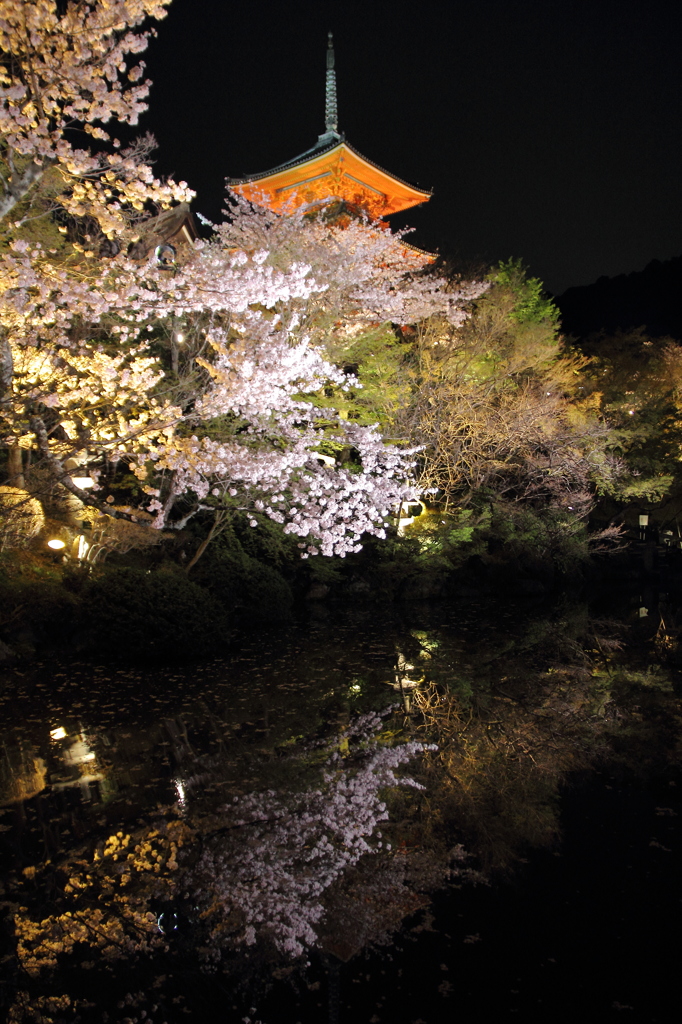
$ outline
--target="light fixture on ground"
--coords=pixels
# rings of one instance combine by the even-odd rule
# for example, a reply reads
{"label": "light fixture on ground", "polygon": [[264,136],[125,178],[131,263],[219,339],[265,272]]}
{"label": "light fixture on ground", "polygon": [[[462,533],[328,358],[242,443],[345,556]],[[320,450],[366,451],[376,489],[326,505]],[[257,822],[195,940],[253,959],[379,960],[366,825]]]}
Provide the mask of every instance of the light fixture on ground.
{"label": "light fixture on ground", "polygon": [[94,479],[89,476],[73,476],[72,479],[73,483],[78,487],[82,489],[86,489],[94,487],[95,483]]}
{"label": "light fixture on ground", "polygon": [[83,534],[81,534],[74,538],[71,548],[71,557],[81,561],[85,559],[90,546],[86,538]]}
{"label": "light fixture on ground", "polygon": [[65,542],[58,538],[53,538],[47,541],[48,547],[56,551],[62,550],[65,546]]}

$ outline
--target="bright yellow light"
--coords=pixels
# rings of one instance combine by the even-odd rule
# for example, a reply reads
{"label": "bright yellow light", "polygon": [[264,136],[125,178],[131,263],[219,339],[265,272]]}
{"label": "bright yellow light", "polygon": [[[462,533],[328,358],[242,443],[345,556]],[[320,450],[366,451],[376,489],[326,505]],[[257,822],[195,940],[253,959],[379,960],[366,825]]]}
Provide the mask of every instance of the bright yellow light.
{"label": "bright yellow light", "polygon": [[59,727],[54,729],[50,730],[50,735],[51,739],[55,740],[59,740],[65,738],[67,734],[64,727]]}
{"label": "bright yellow light", "polygon": [[183,343],[185,339],[183,333],[181,332],[177,332],[175,336],[175,341],[179,344]]}
{"label": "bright yellow light", "polygon": [[47,542],[48,546],[49,547],[54,550],[62,550],[65,546],[65,542],[57,538],[53,538]]}
{"label": "bright yellow light", "polygon": [[81,477],[76,477],[72,477],[73,483],[77,486],[82,489],[90,488],[94,486],[95,482],[93,478],[89,476]]}

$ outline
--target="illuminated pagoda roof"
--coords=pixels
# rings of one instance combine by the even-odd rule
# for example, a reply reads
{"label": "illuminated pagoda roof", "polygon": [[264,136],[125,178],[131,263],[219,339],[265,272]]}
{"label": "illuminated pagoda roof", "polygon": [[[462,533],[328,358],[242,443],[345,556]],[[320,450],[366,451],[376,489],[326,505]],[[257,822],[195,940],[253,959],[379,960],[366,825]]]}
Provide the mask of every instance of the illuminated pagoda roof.
{"label": "illuminated pagoda roof", "polygon": [[373,219],[378,219],[428,201],[432,194],[406,182],[380,167],[353,148],[338,131],[338,123],[333,42],[329,32],[326,79],[325,131],[311,149],[267,171],[227,181],[232,190],[245,198],[278,212],[284,212],[302,205],[336,198],[350,210],[364,211]]}

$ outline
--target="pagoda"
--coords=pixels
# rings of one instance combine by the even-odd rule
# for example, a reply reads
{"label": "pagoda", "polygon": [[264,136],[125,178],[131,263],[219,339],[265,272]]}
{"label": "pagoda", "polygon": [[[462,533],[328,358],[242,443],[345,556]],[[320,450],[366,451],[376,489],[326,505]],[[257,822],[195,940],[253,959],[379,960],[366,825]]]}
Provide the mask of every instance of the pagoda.
{"label": "pagoda", "polygon": [[277,212],[287,212],[304,204],[319,204],[337,210],[341,214],[363,214],[377,220],[428,201],[432,193],[418,188],[388,172],[364,156],[349,144],[338,130],[337,99],[332,32],[328,37],[325,108],[325,131],[311,149],[267,171],[229,180],[230,189],[248,200]]}

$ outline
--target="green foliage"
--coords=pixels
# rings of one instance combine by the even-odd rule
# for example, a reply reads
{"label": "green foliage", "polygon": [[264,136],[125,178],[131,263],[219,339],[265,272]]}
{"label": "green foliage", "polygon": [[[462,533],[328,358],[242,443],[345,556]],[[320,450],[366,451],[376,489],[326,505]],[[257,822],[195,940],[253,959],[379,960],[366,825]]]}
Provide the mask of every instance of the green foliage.
{"label": "green foliage", "polygon": [[528,277],[519,261],[507,261],[491,274],[491,288],[476,301],[472,316],[457,329],[435,319],[419,326],[410,357],[415,367],[414,388],[397,421],[398,432],[422,447],[420,484],[436,495],[432,502],[444,510],[479,508],[490,500],[499,508],[508,503],[511,517],[517,506],[561,509],[576,520],[585,515],[597,488],[606,488],[617,467],[607,452],[608,433],[598,418],[598,400],[582,380],[587,360],[565,349],[558,332],[558,314],[551,301],[543,297],[541,283]]}
{"label": "green foliage", "polygon": [[265,517],[260,517],[257,528],[250,527],[248,517],[241,515],[235,515],[226,531],[222,533],[216,542],[216,550],[234,553],[242,552],[252,559],[285,573],[301,562],[297,536],[285,534],[281,525]]}
{"label": "green foliage", "polygon": [[674,690],[673,684],[669,675],[661,665],[653,665],[642,671],[623,666],[619,666],[611,676],[611,687],[613,695],[619,700],[626,700],[638,697],[642,697],[647,694],[672,694]]}
{"label": "green foliage", "polygon": [[328,586],[333,586],[342,583],[344,578],[344,570],[348,567],[346,561],[319,555],[309,557],[305,564],[305,569],[310,585],[318,584]]}
{"label": "green foliage", "polygon": [[592,391],[611,430],[609,441],[610,449],[623,460],[625,471],[614,488],[605,490],[621,501],[659,502],[680,481],[680,451],[682,447],[682,410],[680,403],[682,376],[682,349],[669,338],[655,339],[648,337],[644,328],[593,335],[581,342],[582,349],[592,357],[585,385]]}
{"label": "green foliage", "polygon": [[335,387],[332,394],[320,397],[319,405],[328,405],[339,410],[341,417],[356,420],[362,425],[378,423],[389,430],[399,410],[409,399],[409,395],[414,383],[414,371],[409,359],[411,346],[399,338],[391,327],[386,324],[357,336],[331,338],[327,341],[326,348],[329,358],[338,365],[355,368],[361,387],[345,391]]}
{"label": "green foliage", "polygon": [[419,542],[420,556],[424,559],[431,557],[445,559],[451,565],[459,563],[463,557],[468,557],[477,551],[474,542],[479,532],[489,526],[491,515],[489,508],[485,508],[478,514],[472,509],[451,509],[446,512],[438,509],[425,509],[413,522],[405,527],[405,535]]}
{"label": "green foliage", "polygon": [[491,281],[511,291],[515,297],[514,309],[509,313],[510,318],[518,323],[545,323],[558,328],[560,313],[553,300],[546,295],[542,281],[537,278],[526,277],[526,269],[521,260],[511,258],[506,261],[502,261],[490,276]]}
{"label": "green foliage", "polygon": [[31,655],[37,646],[50,646],[62,643],[73,634],[80,606],[77,598],[62,587],[58,575],[34,573],[16,573],[0,576],[0,637],[11,644],[17,653]]}
{"label": "green foliage", "polygon": [[[58,222],[54,215],[55,207],[64,189],[64,181],[57,168],[48,168],[42,177],[40,186],[18,203],[12,213],[11,218],[5,218],[0,225],[0,252],[8,250],[12,242],[18,239],[32,243],[36,241],[59,258],[73,256],[75,252],[71,243],[67,241],[65,231],[60,231]],[[0,174],[7,178],[12,172],[2,154],[0,158]]]}
{"label": "green foliage", "polygon": [[515,508],[502,504],[495,504],[492,508],[490,525],[485,534],[489,552],[496,561],[507,563],[522,575],[527,573],[545,575],[555,571],[562,575],[571,575],[582,570],[589,556],[587,528],[584,523],[563,510],[548,508],[543,509]]}

